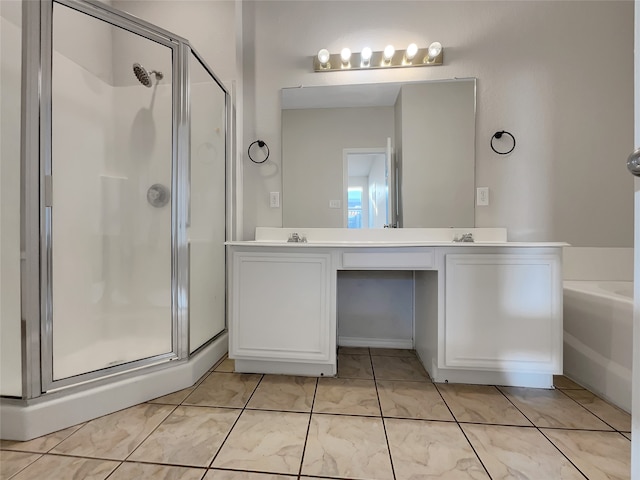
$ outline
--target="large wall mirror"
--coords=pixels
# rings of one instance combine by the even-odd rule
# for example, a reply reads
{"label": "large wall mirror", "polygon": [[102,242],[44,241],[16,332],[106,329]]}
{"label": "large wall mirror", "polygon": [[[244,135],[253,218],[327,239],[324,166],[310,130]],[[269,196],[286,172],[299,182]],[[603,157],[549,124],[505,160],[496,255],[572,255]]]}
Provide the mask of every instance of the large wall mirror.
{"label": "large wall mirror", "polygon": [[474,227],[476,79],[456,79],[440,81],[286,88],[281,91],[282,123],[283,227],[376,228],[395,226],[408,228],[429,227]]}

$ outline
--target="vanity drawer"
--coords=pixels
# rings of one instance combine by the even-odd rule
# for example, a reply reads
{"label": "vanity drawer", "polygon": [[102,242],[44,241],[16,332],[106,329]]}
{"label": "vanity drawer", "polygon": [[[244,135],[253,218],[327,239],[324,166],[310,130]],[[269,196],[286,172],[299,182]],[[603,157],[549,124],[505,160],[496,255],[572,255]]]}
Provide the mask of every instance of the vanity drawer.
{"label": "vanity drawer", "polygon": [[342,255],[342,265],[344,269],[385,269],[410,270],[433,269],[435,261],[434,258],[434,250],[431,248],[417,248],[413,249],[403,249],[403,251],[390,251],[387,249],[374,249],[363,251],[345,251]]}

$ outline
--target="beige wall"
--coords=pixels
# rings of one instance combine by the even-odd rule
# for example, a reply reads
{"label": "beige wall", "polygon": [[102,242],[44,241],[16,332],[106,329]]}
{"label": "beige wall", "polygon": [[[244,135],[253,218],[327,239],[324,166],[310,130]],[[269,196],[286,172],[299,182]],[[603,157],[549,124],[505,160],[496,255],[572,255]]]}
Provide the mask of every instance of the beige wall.
{"label": "beige wall", "polygon": [[434,82],[402,86],[402,142],[401,173],[399,182],[402,207],[400,211],[400,225],[407,228],[436,227],[473,227],[475,222],[474,211],[475,196],[474,191],[475,172],[474,159],[475,127],[475,82],[471,80],[452,82]]}
{"label": "beige wall", "polygon": [[[244,238],[253,238],[255,226],[281,226],[283,210],[269,208],[269,192],[282,190],[279,90],[287,86],[403,81],[465,77],[478,77],[478,104],[476,134],[476,185],[490,187],[491,206],[476,209],[477,227],[508,227],[510,240],[565,241],[581,246],[632,246],[632,181],[623,164],[633,144],[633,3],[629,1],[515,2],[300,1],[243,1],[244,30],[251,30],[255,42],[244,44],[245,94],[255,98],[243,107],[244,124],[250,123],[255,132],[244,136],[241,150],[257,137],[266,140],[271,150],[270,161],[259,167],[244,157]],[[444,45],[444,67],[391,70],[313,73],[310,59],[322,46],[335,53],[347,44],[356,52],[367,44],[379,51],[389,42],[401,48],[413,41],[426,45],[436,39]],[[518,145],[510,156],[498,156],[490,150],[489,141],[494,132],[505,129],[516,135]]]}

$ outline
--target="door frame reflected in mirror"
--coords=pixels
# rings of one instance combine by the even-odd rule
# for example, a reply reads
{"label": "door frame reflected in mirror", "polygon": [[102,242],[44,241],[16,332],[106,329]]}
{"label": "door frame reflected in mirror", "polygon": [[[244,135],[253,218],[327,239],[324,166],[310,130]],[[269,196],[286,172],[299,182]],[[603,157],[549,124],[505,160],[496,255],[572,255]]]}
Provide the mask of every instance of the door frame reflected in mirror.
{"label": "door frame reflected in mirror", "polygon": [[[344,220],[343,227],[348,228],[381,228],[390,223],[391,205],[390,184],[390,162],[387,148],[373,147],[375,148],[343,148],[343,203]],[[355,212],[349,201],[349,191],[360,186],[363,192],[362,198],[360,222],[349,221]],[[378,189],[382,184],[382,192]]]}

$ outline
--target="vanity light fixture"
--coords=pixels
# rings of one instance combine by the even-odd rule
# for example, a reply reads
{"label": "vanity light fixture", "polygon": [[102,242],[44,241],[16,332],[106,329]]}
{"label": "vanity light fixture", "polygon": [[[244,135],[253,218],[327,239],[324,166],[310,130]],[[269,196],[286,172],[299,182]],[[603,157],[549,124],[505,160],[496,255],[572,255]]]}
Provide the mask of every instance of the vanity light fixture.
{"label": "vanity light fixture", "polygon": [[410,63],[418,52],[418,48],[417,44],[413,43],[411,43],[407,48],[405,52],[405,60]]}
{"label": "vanity light fixture", "polygon": [[317,60],[319,65],[321,69],[325,70],[331,68],[331,66],[329,62],[330,58],[330,54],[328,50],[326,49],[322,49],[318,52],[317,56]]}
{"label": "vanity light fixture", "polygon": [[395,48],[391,45],[387,45],[383,51],[383,59],[385,63],[390,63],[395,53]]}
{"label": "vanity light fixture", "polygon": [[424,60],[428,63],[432,63],[433,62],[441,55],[442,51],[442,46],[440,42],[434,42],[429,45],[428,50],[427,58]]}
{"label": "vanity light fixture", "polygon": [[387,45],[383,51],[373,51],[368,47],[364,47],[360,53],[354,53],[348,48],[343,48],[339,54],[332,54],[326,49],[321,49],[313,59],[314,71],[320,72],[387,68],[430,66],[438,66],[443,65],[443,48],[441,42],[434,42],[425,48],[420,48],[414,43],[410,44],[406,50],[397,50],[391,45]]}
{"label": "vanity light fixture", "polygon": [[348,68],[350,64],[351,52],[352,51],[348,48],[343,48],[340,55],[341,55],[341,59],[343,67],[344,68]]}

